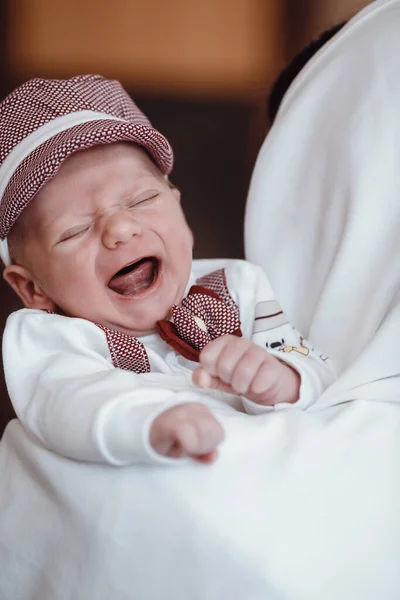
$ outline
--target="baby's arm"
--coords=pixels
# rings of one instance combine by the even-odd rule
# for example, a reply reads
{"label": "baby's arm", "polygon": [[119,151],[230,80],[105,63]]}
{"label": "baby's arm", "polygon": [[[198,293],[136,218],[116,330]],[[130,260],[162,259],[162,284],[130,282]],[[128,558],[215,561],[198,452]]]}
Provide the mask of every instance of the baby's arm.
{"label": "baby's arm", "polygon": [[9,393],[18,417],[24,426],[47,448],[69,458],[87,461],[104,462],[115,465],[125,465],[139,462],[154,463],[172,462],[173,457],[188,456],[207,461],[213,458],[213,452],[223,437],[222,429],[209,410],[199,402],[201,395],[190,391],[176,391],[162,380],[153,381],[150,377],[114,368],[106,358],[104,335],[100,329],[86,321],[51,315],[38,311],[19,311],[9,318],[3,340],[4,365]]}
{"label": "baby's arm", "polygon": [[262,413],[277,405],[295,405],[301,408],[306,408],[315,403],[336,377],[332,362],[315,350],[305,341],[288,321],[275,299],[270,284],[261,269],[249,263],[240,262],[235,264],[232,274],[227,271],[227,279],[231,275],[232,288],[239,290],[236,298],[239,305],[244,337],[226,336],[214,340],[205,347],[200,356],[201,367],[194,373],[194,382],[202,388],[216,388],[242,396],[244,406],[249,413]]}

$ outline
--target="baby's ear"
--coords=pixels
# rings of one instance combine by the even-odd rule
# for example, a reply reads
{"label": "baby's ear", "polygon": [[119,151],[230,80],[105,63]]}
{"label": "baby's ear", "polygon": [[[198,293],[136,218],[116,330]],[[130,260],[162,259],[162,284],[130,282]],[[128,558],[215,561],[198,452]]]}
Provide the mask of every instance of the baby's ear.
{"label": "baby's ear", "polygon": [[36,283],[28,269],[20,265],[12,265],[5,268],[3,272],[3,277],[5,280],[18,295],[26,308],[54,311],[56,310],[56,305],[43,291],[40,286]]}

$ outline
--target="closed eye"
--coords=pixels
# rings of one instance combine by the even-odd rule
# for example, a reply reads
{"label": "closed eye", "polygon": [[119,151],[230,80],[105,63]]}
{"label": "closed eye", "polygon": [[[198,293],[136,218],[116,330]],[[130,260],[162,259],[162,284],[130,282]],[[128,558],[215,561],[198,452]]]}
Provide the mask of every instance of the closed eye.
{"label": "closed eye", "polygon": [[90,225],[84,225],[86,226],[76,227],[69,230],[68,230],[61,235],[57,242],[58,244],[73,239],[75,239],[82,235],[87,231],[90,229]]}
{"label": "closed eye", "polygon": [[137,207],[138,205],[142,205],[150,201],[155,199],[159,196],[159,192],[154,190],[147,192],[144,194],[142,194],[129,203],[126,208],[131,209]]}

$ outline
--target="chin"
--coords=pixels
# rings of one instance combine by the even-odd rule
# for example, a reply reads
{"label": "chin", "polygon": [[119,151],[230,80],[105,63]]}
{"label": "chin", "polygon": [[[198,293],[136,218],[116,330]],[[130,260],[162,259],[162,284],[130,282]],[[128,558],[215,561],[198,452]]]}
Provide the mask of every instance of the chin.
{"label": "chin", "polygon": [[108,327],[118,330],[134,337],[139,337],[151,334],[157,331],[157,322],[160,320],[168,319],[170,311],[170,308],[157,311],[152,311],[153,316],[152,318],[146,317],[141,318],[136,316],[134,319],[130,319],[128,314],[125,319],[121,314],[118,324],[108,325]]}

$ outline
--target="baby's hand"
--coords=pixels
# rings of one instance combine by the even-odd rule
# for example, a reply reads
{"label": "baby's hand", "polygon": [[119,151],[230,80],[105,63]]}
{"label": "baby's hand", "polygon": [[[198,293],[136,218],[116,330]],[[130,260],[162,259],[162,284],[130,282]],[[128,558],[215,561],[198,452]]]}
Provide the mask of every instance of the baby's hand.
{"label": "baby's hand", "polygon": [[221,426],[206,406],[199,403],[189,403],[171,407],[155,418],[150,430],[150,444],[159,454],[173,458],[189,457],[200,462],[213,463],[217,456],[217,446],[224,440],[224,433]]}
{"label": "baby's hand", "polygon": [[214,340],[207,344],[200,354],[200,366],[193,374],[193,382],[201,388],[215,388],[225,392],[241,395],[259,404],[272,406],[279,403],[294,403],[299,399],[300,377],[295,370],[250,340],[230,335],[225,335]]}

